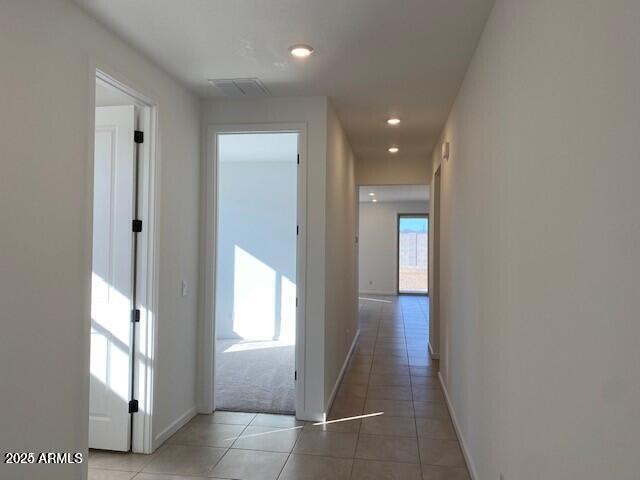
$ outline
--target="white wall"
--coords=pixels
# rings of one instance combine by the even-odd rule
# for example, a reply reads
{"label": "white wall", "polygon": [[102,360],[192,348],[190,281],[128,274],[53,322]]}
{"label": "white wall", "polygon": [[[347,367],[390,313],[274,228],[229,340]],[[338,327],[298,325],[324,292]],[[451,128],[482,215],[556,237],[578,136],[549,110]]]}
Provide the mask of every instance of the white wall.
{"label": "white wall", "polygon": [[306,144],[307,177],[306,200],[307,204],[306,327],[305,337],[304,410],[296,412],[302,419],[322,419],[355,333],[357,305],[356,297],[355,218],[356,204],[354,158],[343,131],[326,97],[306,98],[275,98],[240,100],[218,100],[204,102],[202,112],[203,132],[211,125],[263,124],[274,123],[294,124],[301,123],[306,125]]}
{"label": "white wall", "polygon": [[[203,102],[202,113],[203,139],[206,143],[208,125],[224,125],[274,123],[304,123],[307,128],[306,142],[307,176],[307,261],[306,286],[307,296],[306,313],[307,317],[305,375],[305,412],[297,412],[302,415],[308,415],[310,419],[319,418],[324,411],[324,360],[325,276],[325,210],[326,174],[326,130],[327,100],[324,96],[313,98],[273,98],[242,100],[234,99],[210,101]],[[208,160],[205,154],[204,163]]]}
{"label": "white wall", "polygon": [[388,158],[384,160],[376,159],[358,158],[356,161],[356,181],[357,185],[403,185],[430,184],[430,157],[420,158],[404,157],[400,153],[396,155],[389,154]]}
{"label": "white wall", "polygon": [[[158,344],[154,436],[195,406],[195,360],[197,305],[197,264],[199,187],[199,132],[198,101],[167,75],[91,19],[69,1],[56,0],[3,1],[0,5],[0,70],[3,88],[0,97],[0,225],[0,306],[0,377],[3,387],[0,396],[0,451],[86,451],[88,430],[89,343],[89,290],[91,266],[91,212],[92,126],[95,79],[90,67],[94,61],[113,75],[158,102],[160,132],[159,279]],[[85,479],[86,463],[78,466],[0,466],[0,478],[63,479]],[[180,294],[180,280],[188,280],[192,294],[183,298]]]}
{"label": "white wall", "polygon": [[396,295],[398,285],[397,270],[398,214],[408,213],[425,214],[429,211],[428,202],[359,202],[359,293],[371,294]]}
{"label": "white wall", "polygon": [[216,334],[218,339],[295,339],[296,228],[297,212],[297,135],[293,134],[261,135],[267,149],[275,143],[284,143],[281,161],[262,161],[249,157],[239,161],[225,161],[234,145],[225,147],[224,140],[251,142],[258,136],[237,135],[223,136],[220,151],[218,194],[218,240],[216,292]]}
{"label": "white wall", "polygon": [[451,143],[451,159],[442,166],[442,284],[441,371],[478,479],[497,479],[502,471],[506,480],[637,479],[640,466],[638,439],[640,432],[640,326],[637,300],[640,296],[640,211],[638,207],[640,106],[637,91],[640,80],[640,3],[632,1],[564,0],[497,0],[442,137]]}
{"label": "white wall", "polygon": [[327,165],[326,170],[327,180],[326,203],[326,263],[325,350],[325,412],[330,408],[329,402],[336,388],[340,372],[353,341],[357,326],[357,299],[356,214],[357,190],[355,186],[355,159],[342,127],[331,105],[327,106]]}

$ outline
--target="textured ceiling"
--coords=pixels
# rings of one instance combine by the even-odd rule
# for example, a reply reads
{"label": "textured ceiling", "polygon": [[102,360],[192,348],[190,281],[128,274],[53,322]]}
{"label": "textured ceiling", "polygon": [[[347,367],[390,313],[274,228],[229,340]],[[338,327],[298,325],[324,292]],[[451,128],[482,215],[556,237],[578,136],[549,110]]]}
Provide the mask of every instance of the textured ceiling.
{"label": "textured ceiling", "polygon": [[[206,81],[211,78],[258,77],[274,96],[326,95],[330,97],[345,128],[355,154],[362,160],[386,158],[389,144],[396,144],[401,148],[397,158],[423,158],[427,161],[450,109],[491,8],[492,0],[137,0],[74,0],[89,13],[152,59],[202,97],[215,97],[219,92]],[[306,43],[315,47],[315,53],[303,62],[288,56],[288,47],[296,43]],[[387,126],[384,119],[393,114],[402,118],[401,126],[393,128]]]}

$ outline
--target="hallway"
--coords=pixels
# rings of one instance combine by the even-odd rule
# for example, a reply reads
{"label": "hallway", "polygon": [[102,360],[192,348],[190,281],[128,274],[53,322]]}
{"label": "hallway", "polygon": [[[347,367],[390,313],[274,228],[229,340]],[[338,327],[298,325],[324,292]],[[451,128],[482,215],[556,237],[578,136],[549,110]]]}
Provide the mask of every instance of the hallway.
{"label": "hallway", "polygon": [[3,61],[0,143],[0,306],[0,406],[1,480],[280,480],[284,479],[377,480],[640,480],[640,324],[638,312],[640,257],[640,102],[634,94],[640,83],[640,1],[618,0],[296,1],[0,0],[0,57]]}
{"label": "hallway", "polygon": [[[94,452],[90,457],[90,480],[179,480],[212,478],[246,480],[379,480],[468,480],[468,475],[437,377],[437,366],[427,355],[428,323],[428,298],[419,296],[367,296],[360,298],[359,324],[360,338],[326,423],[319,424],[297,421],[292,416],[225,412],[197,416],[151,456]],[[185,475],[189,477],[169,477],[157,474]]]}

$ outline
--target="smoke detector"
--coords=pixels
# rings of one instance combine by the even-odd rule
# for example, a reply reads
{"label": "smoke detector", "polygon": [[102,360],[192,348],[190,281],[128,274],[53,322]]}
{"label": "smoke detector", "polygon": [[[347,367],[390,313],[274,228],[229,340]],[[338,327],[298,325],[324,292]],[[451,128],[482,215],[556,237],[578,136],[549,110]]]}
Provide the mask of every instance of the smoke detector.
{"label": "smoke detector", "polygon": [[239,78],[235,79],[208,79],[209,83],[217,89],[218,89],[221,95],[228,97],[264,97],[269,95],[269,92],[262,82],[256,78]]}

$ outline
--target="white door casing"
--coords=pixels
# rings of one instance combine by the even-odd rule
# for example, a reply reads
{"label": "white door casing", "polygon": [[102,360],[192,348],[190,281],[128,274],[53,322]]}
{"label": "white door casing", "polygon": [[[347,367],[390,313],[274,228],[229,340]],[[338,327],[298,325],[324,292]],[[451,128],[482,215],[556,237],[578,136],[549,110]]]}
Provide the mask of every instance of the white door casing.
{"label": "white door casing", "polygon": [[298,304],[296,318],[296,417],[303,420],[316,421],[324,420],[322,402],[316,405],[315,396],[308,390],[313,390],[318,384],[307,385],[307,352],[306,284],[307,238],[307,123],[279,123],[216,125],[209,125],[207,132],[207,156],[204,175],[205,181],[204,198],[205,202],[203,256],[205,260],[201,304],[203,319],[199,380],[202,385],[198,409],[200,413],[210,413],[215,410],[214,400],[215,352],[214,344],[215,326],[216,257],[217,243],[217,184],[218,166],[217,143],[218,135],[227,133],[286,132],[298,133],[298,150],[299,156],[297,205],[299,233],[297,237],[296,280]]}
{"label": "white door casing", "polygon": [[96,107],[93,215],[93,254],[92,258],[90,388],[89,448],[128,451],[130,447],[131,416],[128,407],[131,391],[131,381],[132,329],[131,318],[133,290],[133,241],[132,224],[134,209],[134,136],[135,117],[134,106]]}

